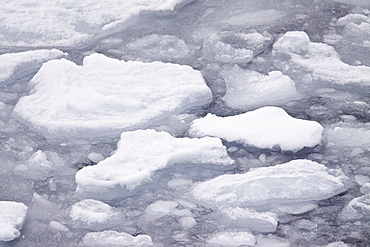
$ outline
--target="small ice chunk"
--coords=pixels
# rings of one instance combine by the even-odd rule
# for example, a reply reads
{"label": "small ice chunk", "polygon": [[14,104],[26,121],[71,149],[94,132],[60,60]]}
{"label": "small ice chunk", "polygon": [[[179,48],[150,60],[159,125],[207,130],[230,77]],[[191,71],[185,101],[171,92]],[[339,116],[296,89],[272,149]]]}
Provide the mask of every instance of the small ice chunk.
{"label": "small ice chunk", "polygon": [[317,228],[317,224],[311,221],[304,219],[300,219],[302,220],[298,220],[293,223],[294,227],[296,227],[300,229],[309,230],[313,230]]}
{"label": "small ice chunk", "polygon": [[312,121],[296,119],[288,115],[283,109],[276,107],[264,107],[262,108],[239,115],[227,117],[217,117],[216,115],[210,114],[203,118],[193,121],[189,132],[193,136],[199,137],[208,136],[215,136],[224,139],[229,142],[237,141],[245,145],[251,145],[260,148],[267,148],[271,149],[277,146],[284,151],[297,151],[305,147],[312,147],[320,143],[322,136],[323,128],[319,123]]}
{"label": "small ice chunk", "polygon": [[82,192],[86,191],[95,192],[98,190],[102,191],[113,188],[117,185],[127,189],[132,190],[142,183],[150,180],[152,176],[156,171],[164,168],[169,165],[176,163],[190,163],[224,165],[228,165],[233,163],[220,139],[207,137],[199,139],[181,138],[176,138],[165,132],[159,132],[152,130],[139,130],[135,131],[122,133],[116,151],[113,155],[93,166],[85,167],[76,173],[77,192]]}
{"label": "small ice chunk", "polygon": [[88,224],[97,224],[95,223],[101,224],[105,223],[114,218],[118,218],[120,215],[116,210],[107,204],[96,200],[90,199],[85,199],[71,206],[70,215],[71,219],[75,222],[80,222]]}
{"label": "small ice chunk", "polygon": [[265,233],[275,232],[277,228],[278,222],[278,217],[275,213],[269,212],[258,212],[253,209],[236,207],[236,208],[229,207],[225,207],[221,209],[221,213],[226,216],[225,222],[230,222],[233,227],[247,228],[250,230]]}
{"label": "small ice chunk", "polygon": [[[326,245],[325,247],[348,247],[348,245],[341,241],[337,241],[339,242],[334,242]],[[335,0],[333,1],[338,1],[336,0]]]}
{"label": "small ice chunk", "polygon": [[267,74],[269,75],[263,75],[257,72],[243,69],[236,65],[232,67],[227,67],[222,70],[221,75],[224,79],[226,83],[227,91],[223,99],[229,107],[239,109],[247,109],[256,106],[261,106],[263,105],[281,103],[295,98],[299,95],[296,91],[295,84],[289,77],[284,75],[278,71],[272,71]]}
{"label": "small ice chunk", "polygon": [[40,167],[48,167],[52,166],[52,163],[48,160],[46,154],[41,150],[39,150],[33,154],[30,158],[29,161],[30,165]]}
{"label": "small ice chunk", "polygon": [[25,66],[38,68],[37,67],[42,65],[43,62],[54,59],[65,57],[67,54],[55,49],[49,50],[38,50],[30,51],[15,53],[7,53],[0,56],[0,83],[10,78],[15,72],[17,68]]}
{"label": "small ice chunk", "polygon": [[191,192],[195,199],[213,207],[218,207],[222,205],[236,207],[255,207],[264,205],[279,204],[288,204],[308,202],[329,198],[343,192],[347,189],[345,184],[348,179],[339,169],[328,169],[324,165],[311,161],[310,160],[295,160],[282,164],[268,167],[256,168],[244,174],[232,174],[222,175],[213,179],[203,182],[196,183]]}
{"label": "small ice chunk", "polygon": [[284,213],[296,215],[302,214],[313,210],[319,207],[317,206],[319,205],[312,203],[300,203],[298,204],[288,205],[278,206],[277,209],[282,212]]}
{"label": "small ice chunk", "polygon": [[49,225],[51,229],[53,229],[57,231],[64,232],[69,232],[69,229],[64,225],[56,221],[50,221]]}
{"label": "small ice chunk", "polygon": [[368,220],[370,219],[370,194],[366,194],[366,195],[359,197],[355,198],[349,202],[347,206],[344,207],[344,208],[339,215],[339,219],[346,221],[353,221],[365,218]]}
{"label": "small ice chunk", "polygon": [[344,4],[357,5],[361,6],[370,7],[370,2],[367,0],[333,0],[334,2],[338,2]]}
{"label": "small ice chunk", "polygon": [[192,217],[193,215],[189,209],[178,209],[179,203],[178,203],[174,201],[167,201],[159,200],[149,205],[146,210],[146,213],[148,217],[147,219],[150,220],[155,220],[162,217],[167,215],[171,216],[184,217]]}
{"label": "small ice chunk", "polygon": [[20,99],[14,108],[13,115],[24,121],[47,136],[58,137],[91,138],[96,137],[114,137],[123,131],[141,128],[146,128],[151,125],[157,125],[173,114],[178,114],[211,102],[212,98],[211,92],[204,80],[200,72],[195,70],[188,66],[161,62],[146,63],[135,61],[127,62],[109,58],[101,54],[93,54],[84,58],[83,65],[79,66],[72,62],[64,59],[46,62],[30,82],[34,88],[31,94]]}
{"label": "small ice chunk", "polygon": [[22,203],[11,201],[0,201],[0,241],[12,241],[20,236],[20,231],[22,228],[26,218],[27,212],[27,207]]}
{"label": "small ice chunk", "polygon": [[168,182],[168,186],[171,188],[179,188],[188,187],[192,185],[193,181],[188,179],[174,178],[176,179],[173,179]]}
{"label": "small ice chunk", "polygon": [[190,228],[196,225],[197,224],[196,220],[192,217],[187,216],[189,217],[184,217],[180,218],[180,222],[182,226],[182,227],[186,228]]}
{"label": "small ice chunk", "polygon": [[5,103],[0,101],[0,111],[4,110],[6,108],[6,104]]}
{"label": "small ice chunk", "polygon": [[213,234],[207,241],[208,244],[213,244],[213,246],[233,247],[244,246],[255,246],[256,242],[256,237],[252,234],[248,232],[241,232],[243,231],[238,232],[224,231],[226,232],[221,232]]}
{"label": "small ice chunk", "polygon": [[120,247],[118,246],[142,247],[153,246],[152,240],[150,236],[146,235],[141,235],[133,236],[124,232],[118,232],[110,230],[98,232],[90,232],[85,235],[82,240],[82,246],[86,246],[93,247],[97,246],[104,247]]}
{"label": "small ice chunk", "polygon": [[104,156],[98,153],[93,152],[88,155],[88,159],[92,161],[93,162],[98,163],[103,160],[104,160]]}
{"label": "small ice chunk", "polygon": [[338,20],[336,23],[337,26],[345,26],[351,23],[353,23],[358,25],[362,23],[363,22],[370,22],[370,18],[365,15],[357,14],[349,14],[345,16],[338,19]]}

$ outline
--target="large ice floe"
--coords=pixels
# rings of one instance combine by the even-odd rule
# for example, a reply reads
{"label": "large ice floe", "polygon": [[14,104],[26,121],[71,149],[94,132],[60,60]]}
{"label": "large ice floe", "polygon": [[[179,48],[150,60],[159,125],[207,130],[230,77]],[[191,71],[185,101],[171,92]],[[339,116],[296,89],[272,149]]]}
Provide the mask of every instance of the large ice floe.
{"label": "large ice floe", "polygon": [[161,1],[155,0],[142,1],[132,0],[123,1],[117,0],[110,1],[94,0],[89,0],[81,2],[77,2],[72,0],[61,1],[35,0],[23,0],[21,1],[6,1],[2,5],[0,12],[1,19],[0,28],[0,45],[3,46],[68,46],[77,45],[82,42],[86,41],[94,35],[113,28],[123,23],[133,16],[145,11],[173,11],[176,6],[184,0],[165,0]]}
{"label": "large ice floe", "polygon": [[264,107],[259,109],[239,115],[227,117],[219,117],[213,114],[209,114],[203,118],[195,120],[192,123],[189,131],[191,136],[201,137],[206,136],[214,136],[224,139],[229,142],[237,141],[243,144],[265,149],[270,149],[278,147],[283,151],[297,151],[305,147],[312,147],[319,144],[322,137],[323,127],[317,122],[293,118],[286,113],[283,109],[276,107]]}
{"label": "large ice floe", "polygon": [[22,203],[15,202],[11,201],[0,201],[0,241],[11,241],[20,236],[20,232],[26,219],[27,211],[27,207]]}
{"label": "large ice floe", "polygon": [[350,84],[356,84],[364,86],[370,86],[370,67],[364,66],[355,66],[347,64],[340,60],[340,56],[333,47],[323,43],[319,43],[311,42],[309,37],[305,32],[295,31],[285,33],[273,46],[276,61],[275,65],[283,70],[283,72],[300,79],[307,83],[314,81],[341,85]]}
{"label": "large ice floe", "polygon": [[109,58],[99,54],[94,54],[84,58],[83,65],[79,66],[65,59],[50,61],[44,64],[30,82],[34,88],[30,94],[20,99],[13,112],[16,116],[47,136],[56,137],[94,137],[117,136],[123,131],[149,127],[160,123],[165,118],[211,102],[212,98],[211,91],[207,86],[200,72],[194,70],[188,66],[160,62],[146,63],[131,61],[127,62]]}
{"label": "large ice floe", "polygon": [[309,160],[294,160],[287,163],[269,167],[257,168],[243,174],[234,174],[222,175],[213,179],[204,182],[200,182],[194,185],[191,193],[195,199],[206,204],[217,208],[221,206],[244,207],[251,207],[268,206],[276,204],[290,204],[314,201],[329,198],[346,191],[346,182],[348,178],[338,169],[329,169],[323,165]]}
{"label": "large ice floe", "polygon": [[208,137],[198,139],[182,138],[176,138],[165,132],[158,132],[154,130],[139,130],[122,133],[115,152],[112,156],[98,163],[97,165],[86,167],[76,173],[77,192],[81,193],[86,192],[97,192],[106,191],[114,188],[118,186],[124,195],[126,190],[132,190],[142,183],[149,181],[155,172],[175,163],[211,164],[214,165],[228,165],[234,162],[229,157],[220,139]]}

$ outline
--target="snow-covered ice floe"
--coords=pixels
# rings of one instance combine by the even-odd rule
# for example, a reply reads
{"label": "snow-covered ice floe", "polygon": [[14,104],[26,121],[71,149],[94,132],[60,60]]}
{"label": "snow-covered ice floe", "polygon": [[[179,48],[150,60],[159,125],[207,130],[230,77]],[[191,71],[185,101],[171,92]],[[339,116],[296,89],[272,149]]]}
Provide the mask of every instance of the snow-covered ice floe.
{"label": "snow-covered ice floe", "polygon": [[321,81],[327,83],[342,85],[349,84],[355,84],[365,86],[370,86],[370,67],[364,66],[355,66],[347,64],[340,60],[340,56],[333,47],[323,43],[319,43],[311,42],[309,37],[305,32],[297,31],[292,31],[285,34],[273,45],[275,61],[275,65],[283,70],[283,72],[294,77],[300,76],[302,78],[307,82],[314,81]]}
{"label": "snow-covered ice floe", "polygon": [[47,136],[56,137],[82,137],[93,138],[118,136],[122,131],[143,128],[157,124],[165,118],[210,103],[212,99],[211,91],[207,86],[200,72],[194,70],[188,66],[159,62],[147,63],[132,61],[127,62],[109,58],[100,54],[93,54],[84,58],[83,65],[79,66],[65,59],[50,61],[44,64],[37,74],[33,78],[30,83],[34,87],[31,94],[20,99],[13,112],[15,116],[24,121]]}
{"label": "snow-covered ice floe", "polygon": [[312,121],[296,119],[288,115],[283,109],[276,107],[264,107],[259,109],[235,116],[225,117],[219,117],[213,114],[209,114],[203,118],[195,120],[192,123],[189,131],[191,136],[201,137],[206,136],[214,136],[224,139],[229,142],[236,141],[246,145],[251,145],[259,148],[270,149],[277,147],[284,151],[297,151],[305,147],[312,147],[320,143],[322,136],[323,128],[319,123]]}
{"label": "snow-covered ice floe", "polygon": [[100,162],[96,165],[83,168],[76,173],[77,192],[97,192],[112,189],[117,186],[121,186],[123,192],[125,189],[132,190],[142,183],[150,181],[153,174],[157,171],[175,163],[211,164],[212,165],[228,165],[234,163],[228,155],[220,139],[208,137],[198,139],[182,138],[176,138],[165,132],[159,132],[150,130],[140,130],[122,133],[115,152],[112,156]]}
{"label": "snow-covered ice floe", "polygon": [[207,243],[211,246],[225,246],[229,247],[246,246],[255,246],[256,242],[256,237],[252,234],[248,232],[239,231],[241,232],[234,231],[236,232],[230,231],[226,231],[224,232],[219,232],[212,235],[207,241]]}
{"label": "snow-covered ice floe", "polygon": [[42,63],[46,61],[63,57],[67,55],[61,51],[54,49],[49,50],[37,50],[15,53],[8,53],[0,55],[0,83],[1,83],[7,80],[18,70],[22,67],[22,75],[24,75],[25,71],[29,71],[30,67],[33,68],[41,67]]}
{"label": "snow-covered ice floe", "polygon": [[2,3],[2,7],[0,11],[1,20],[0,25],[0,46],[29,46],[33,47],[42,46],[68,46],[77,45],[106,30],[109,30],[127,21],[130,17],[138,14],[144,11],[170,11],[174,10],[175,6],[183,2],[183,0],[148,0],[144,1],[130,0],[121,1],[119,0],[113,0],[108,2],[103,0],[95,0],[77,1],[71,0],[59,1],[37,0],[22,0],[20,1],[6,1]]}
{"label": "snow-covered ice floe", "polygon": [[22,203],[15,202],[11,201],[0,201],[0,241],[11,241],[20,236],[20,232],[26,219],[27,211],[27,207]]}
{"label": "snow-covered ice floe", "polygon": [[135,247],[142,247],[153,246],[152,240],[150,236],[146,235],[141,235],[133,236],[127,233],[123,232],[118,232],[111,230],[105,230],[107,231],[95,232],[89,232],[83,237],[82,242],[80,246],[93,247],[98,246],[105,247],[103,246],[110,247],[126,246]]}
{"label": "snow-covered ice floe", "polygon": [[287,163],[269,167],[257,168],[243,174],[222,175],[208,181],[198,183],[194,185],[191,193],[194,198],[199,201],[216,208],[225,205],[235,207],[255,207],[272,205],[277,204],[292,204],[326,199],[346,191],[346,183],[348,178],[342,174],[341,170],[337,169],[329,169],[323,165],[309,160],[294,160]]}

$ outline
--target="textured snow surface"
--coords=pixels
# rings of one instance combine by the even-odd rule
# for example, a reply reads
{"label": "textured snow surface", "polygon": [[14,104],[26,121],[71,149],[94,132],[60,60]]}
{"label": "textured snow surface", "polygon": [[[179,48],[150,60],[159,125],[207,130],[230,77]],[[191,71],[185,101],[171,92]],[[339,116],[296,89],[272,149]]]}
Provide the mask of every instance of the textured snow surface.
{"label": "textured snow surface", "polygon": [[277,146],[284,151],[290,150],[295,151],[299,150],[305,147],[312,147],[320,143],[322,136],[323,127],[317,122],[298,119],[289,116],[283,109],[276,107],[264,107],[259,109],[239,115],[227,117],[219,117],[213,114],[209,114],[205,117],[193,121],[189,132],[193,136],[199,137],[208,136],[215,136],[226,140],[229,142],[237,141],[245,145],[251,145],[260,148],[273,148]]}
{"label": "textured snow surface", "polygon": [[[293,31],[284,34],[273,46],[277,60],[276,64],[288,73],[300,73],[309,75],[312,79],[310,80],[319,80],[330,83],[343,85],[346,84],[357,84],[366,86],[370,86],[370,67],[364,66],[352,66],[341,61],[340,56],[333,47],[326,44],[311,42],[309,37],[305,32]],[[290,57],[287,63],[286,60],[286,55]]]}
{"label": "textured snow surface", "polygon": [[27,212],[27,207],[22,203],[15,202],[11,201],[0,201],[0,241],[10,241],[20,236],[20,231],[22,228],[26,218]]}
{"label": "textured snow surface", "polygon": [[139,130],[137,131],[125,132],[121,134],[121,138],[113,155],[94,166],[86,167],[76,173],[77,192],[102,190],[115,187],[117,185],[131,190],[143,182],[148,182],[153,174],[158,170],[162,169],[169,165],[176,163],[210,164],[219,165],[228,165],[233,162],[229,157],[220,139],[216,138],[207,137],[199,139],[181,138],[176,138],[165,132],[158,132],[154,130]]}
{"label": "textured snow surface", "polygon": [[240,207],[251,206],[255,207],[268,204],[290,203],[298,203],[325,199],[346,191],[346,187],[344,183],[347,178],[342,174],[340,170],[331,170],[320,164],[309,160],[294,160],[287,163],[269,167],[257,168],[246,173],[242,174],[222,175],[211,180],[195,184],[192,190],[192,196],[201,202],[217,207],[223,205],[227,205]]}
{"label": "textured snow surface", "polygon": [[279,71],[272,71],[267,74],[269,75],[264,75],[255,71],[241,69],[238,65],[233,67],[228,67],[222,70],[221,75],[225,80],[227,89],[226,94],[222,99],[224,100],[229,107],[239,109],[247,109],[256,106],[260,106],[285,102],[299,96],[296,91],[295,84],[289,77],[284,75]]}
{"label": "textured snow surface", "polygon": [[70,61],[64,59],[50,61],[44,64],[37,74],[33,78],[30,84],[34,87],[31,94],[20,99],[14,110],[14,114],[46,135],[54,137],[91,137],[118,136],[122,131],[148,127],[152,124],[157,124],[162,119],[208,103],[213,99],[211,93],[200,73],[187,66],[158,62],[146,63],[131,61],[127,62],[109,58],[98,53],[85,57],[82,67],[77,65]]}
{"label": "textured snow surface", "polygon": [[124,246],[137,247],[142,247],[153,246],[151,237],[147,235],[141,235],[133,236],[127,233],[123,232],[118,232],[111,230],[108,230],[100,232],[92,232],[88,233],[83,237],[82,242],[82,246],[87,246],[92,247],[96,246],[107,247],[113,246],[112,247]]}
{"label": "textured snow surface", "polygon": [[118,0],[107,1],[99,0],[88,0],[83,2],[70,0],[60,1],[36,0],[24,0],[16,1],[6,0],[2,5],[0,12],[1,19],[0,26],[0,46],[69,46],[76,45],[107,29],[109,30],[126,21],[132,16],[136,15],[144,11],[169,11],[174,10],[175,6],[183,1],[181,0],[147,0],[143,1],[131,0],[122,1]]}

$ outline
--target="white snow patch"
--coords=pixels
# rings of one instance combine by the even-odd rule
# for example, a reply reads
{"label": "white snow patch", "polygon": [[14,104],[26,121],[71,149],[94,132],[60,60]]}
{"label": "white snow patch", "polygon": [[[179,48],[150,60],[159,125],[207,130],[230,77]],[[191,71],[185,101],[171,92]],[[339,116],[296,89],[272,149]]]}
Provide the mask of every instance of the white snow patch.
{"label": "white snow patch", "polygon": [[93,247],[97,246],[106,247],[116,247],[121,246],[140,247],[153,246],[151,237],[147,235],[143,235],[133,236],[124,232],[118,232],[110,230],[98,232],[90,232],[85,235],[82,240],[82,246],[89,246]]}
{"label": "white snow patch", "polygon": [[210,114],[203,118],[193,121],[189,131],[191,136],[201,137],[204,136],[215,136],[224,139],[229,142],[237,141],[245,145],[251,145],[260,148],[273,148],[278,145],[282,151],[297,151],[305,147],[312,147],[320,143],[322,136],[323,128],[319,123],[312,121],[296,119],[288,115],[283,109],[276,107],[264,107],[257,110],[234,116],[228,117],[220,117]]}
{"label": "white snow patch", "polygon": [[22,228],[26,218],[27,212],[27,207],[22,203],[11,201],[0,201],[0,241],[10,241],[15,239],[20,236],[20,231]]}

